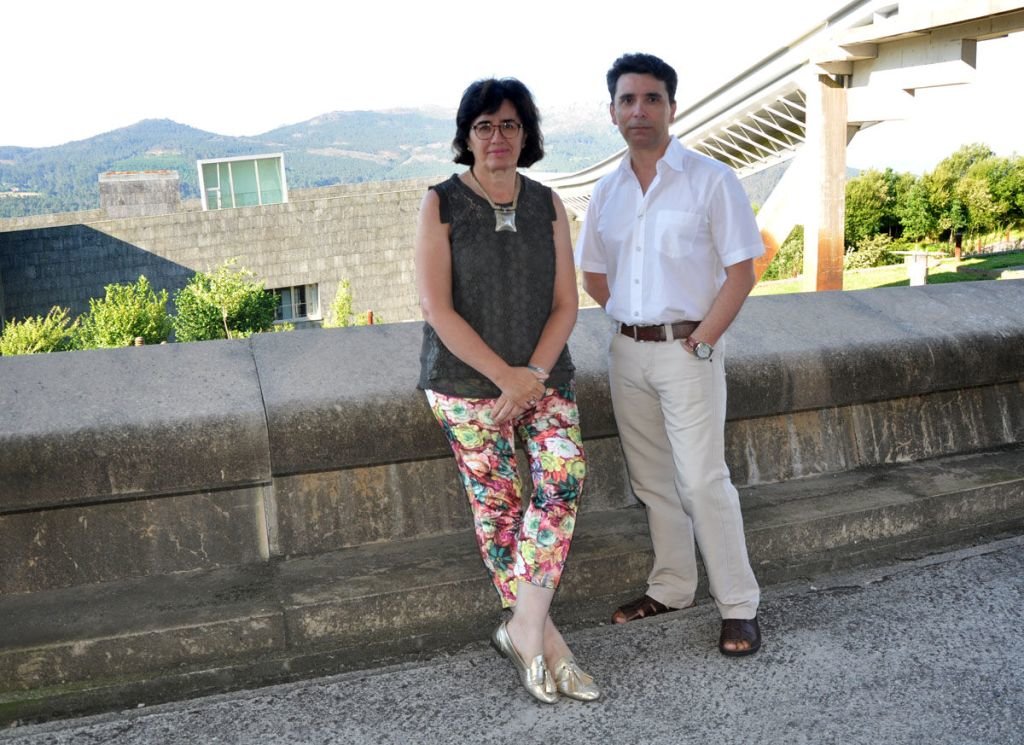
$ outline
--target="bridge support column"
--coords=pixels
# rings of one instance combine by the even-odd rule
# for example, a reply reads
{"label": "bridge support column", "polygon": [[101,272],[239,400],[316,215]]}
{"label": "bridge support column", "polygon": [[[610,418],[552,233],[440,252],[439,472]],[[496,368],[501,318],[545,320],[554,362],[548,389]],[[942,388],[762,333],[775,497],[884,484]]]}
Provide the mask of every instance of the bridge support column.
{"label": "bridge support column", "polygon": [[841,83],[827,75],[818,75],[807,87],[806,145],[812,153],[813,161],[808,186],[808,213],[805,223],[804,252],[804,288],[810,291],[843,290],[846,146],[847,142],[847,111],[846,92]]}

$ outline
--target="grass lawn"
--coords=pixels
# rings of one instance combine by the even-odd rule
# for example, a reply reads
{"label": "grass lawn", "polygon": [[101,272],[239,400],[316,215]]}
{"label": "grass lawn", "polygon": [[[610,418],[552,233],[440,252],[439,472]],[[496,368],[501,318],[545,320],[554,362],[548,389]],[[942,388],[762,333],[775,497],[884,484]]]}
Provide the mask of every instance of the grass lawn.
{"label": "grass lawn", "polygon": [[[994,279],[996,270],[1011,267],[1024,267],[1024,250],[984,256],[968,257],[958,262],[952,258],[939,259],[937,264],[929,268],[927,282],[933,284]],[[843,290],[857,290],[884,287],[909,286],[908,270],[903,264],[864,269],[848,270],[843,273]],[[750,295],[766,295],[804,292],[802,277],[758,283]]]}

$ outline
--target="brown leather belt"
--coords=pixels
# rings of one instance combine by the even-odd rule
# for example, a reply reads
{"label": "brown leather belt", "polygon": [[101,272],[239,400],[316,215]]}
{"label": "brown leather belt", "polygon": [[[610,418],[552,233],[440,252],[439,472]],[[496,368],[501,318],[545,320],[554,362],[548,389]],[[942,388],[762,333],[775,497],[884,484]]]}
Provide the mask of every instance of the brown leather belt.
{"label": "brown leather belt", "polygon": [[[661,342],[673,340],[680,340],[689,337],[698,326],[700,322],[694,321],[680,321],[669,324],[653,325],[636,325],[620,324],[620,333],[640,342]],[[667,327],[671,329],[670,337],[666,331]]]}

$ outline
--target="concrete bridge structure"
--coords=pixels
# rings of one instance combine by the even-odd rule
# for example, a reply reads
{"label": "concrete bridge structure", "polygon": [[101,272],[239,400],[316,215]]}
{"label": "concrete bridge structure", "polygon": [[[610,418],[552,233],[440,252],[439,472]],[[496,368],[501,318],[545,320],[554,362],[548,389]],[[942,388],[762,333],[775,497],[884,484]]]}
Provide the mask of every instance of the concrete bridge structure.
{"label": "concrete bridge structure", "polygon": [[[807,290],[842,290],[844,239],[846,145],[863,129],[883,121],[908,117],[913,109],[915,92],[922,88],[969,84],[975,79],[977,43],[1024,30],[1024,2],[1008,0],[985,2],[974,0],[857,0],[824,5],[833,12],[819,24],[801,32],[790,42],[691,104],[680,95],[680,106],[670,131],[690,148],[730,165],[741,178],[789,161],[785,175],[757,214],[767,252],[758,265],[760,275],[795,225],[804,225],[804,276]],[[580,172],[548,180],[575,214],[583,216],[595,181],[619,165],[623,152]]]}

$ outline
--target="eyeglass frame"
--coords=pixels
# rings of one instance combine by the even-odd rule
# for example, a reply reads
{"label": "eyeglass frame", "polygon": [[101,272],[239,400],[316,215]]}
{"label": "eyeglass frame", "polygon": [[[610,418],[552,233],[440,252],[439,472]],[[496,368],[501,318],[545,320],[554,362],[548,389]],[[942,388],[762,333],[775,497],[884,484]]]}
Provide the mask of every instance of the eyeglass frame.
{"label": "eyeglass frame", "polygon": [[[471,125],[471,129],[478,139],[482,141],[488,141],[493,139],[495,132],[499,132],[504,140],[509,141],[516,138],[522,131],[523,127],[523,123],[513,119],[506,119],[496,123],[487,120]],[[482,135],[478,130],[482,128],[491,130],[488,135]],[[505,129],[512,129],[514,126],[514,133],[506,133]]]}

